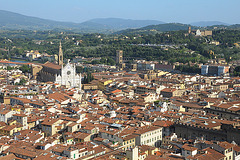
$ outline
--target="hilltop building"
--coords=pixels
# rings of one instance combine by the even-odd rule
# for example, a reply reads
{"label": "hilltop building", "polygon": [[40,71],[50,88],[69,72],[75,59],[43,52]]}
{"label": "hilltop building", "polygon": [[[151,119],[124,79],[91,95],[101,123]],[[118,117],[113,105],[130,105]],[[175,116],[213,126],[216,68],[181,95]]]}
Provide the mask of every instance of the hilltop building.
{"label": "hilltop building", "polygon": [[191,28],[189,25],[188,30],[188,34],[192,34],[196,36],[212,36],[212,31],[210,30],[202,30],[202,31],[199,29],[195,30],[191,30]]}

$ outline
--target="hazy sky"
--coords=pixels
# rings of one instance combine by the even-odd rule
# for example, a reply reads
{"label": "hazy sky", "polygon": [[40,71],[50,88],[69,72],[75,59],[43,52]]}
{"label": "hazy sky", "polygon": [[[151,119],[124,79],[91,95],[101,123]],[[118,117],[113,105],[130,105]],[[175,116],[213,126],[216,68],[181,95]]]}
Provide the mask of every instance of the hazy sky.
{"label": "hazy sky", "polygon": [[96,18],[114,18],[137,19],[145,19],[158,20],[166,22],[174,22],[189,23],[199,21],[220,21],[232,24],[240,23],[240,0],[0,0],[0,10],[5,10],[27,15],[41,18],[61,21],[80,22]]}

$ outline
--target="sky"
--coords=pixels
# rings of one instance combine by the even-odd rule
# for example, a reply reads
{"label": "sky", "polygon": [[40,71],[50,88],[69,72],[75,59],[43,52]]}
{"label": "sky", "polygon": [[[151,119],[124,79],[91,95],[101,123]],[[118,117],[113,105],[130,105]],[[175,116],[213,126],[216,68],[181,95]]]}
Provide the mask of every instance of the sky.
{"label": "sky", "polygon": [[231,24],[240,24],[240,0],[0,0],[0,10],[5,10],[14,12],[29,16],[37,17],[47,19],[60,21],[80,23],[95,18],[119,18],[139,20],[157,20],[165,22],[171,22],[188,23],[202,21],[219,21]]}

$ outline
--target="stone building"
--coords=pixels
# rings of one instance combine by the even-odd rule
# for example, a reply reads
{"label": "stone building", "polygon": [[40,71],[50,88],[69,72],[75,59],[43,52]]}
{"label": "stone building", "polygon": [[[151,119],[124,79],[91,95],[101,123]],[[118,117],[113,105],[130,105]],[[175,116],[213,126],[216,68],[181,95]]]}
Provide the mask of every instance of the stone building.
{"label": "stone building", "polygon": [[67,87],[81,87],[81,73],[80,75],[76,74],[76,70],[75,65],[73,65],[68,62],[64,68],[62,65],[61,72],[61,73],[57,75],[55,73],[55,82],[59,84],[64,85]]}
{"label": "stone building", "polygon": [[185,91],[186,90],[179,90],[172,88],[174,89],[168,88],[166,88],[160,91],[162,92],[160,93],[163,97],[168,98],[173,97],[177,97],[182,96]]}
{"label": "stone building", "polygon": [[230,143],[233,141],[237,143],[238,144],[240,144],[240,130],[232,125],[222,124],[220,128],[209,128],[202,126],[198,126],[190,124],[177,123],[174,125],[175,129],[175,133],[176,133],[178,137],[186,139],[192,139],[201,138],[205,140],[225,141],[226,141]]}
{"label": "stone building", "polygon": [[46,63],[42,65],[42,69],[39,71],[38,76],[38,80],[44,82],[49,82],[47,81],[55,82],[56,80],[56,75],[60,75],[61,73],[61,69],[62,67],[56,64],[50,62],[46,62]]}
{"label": "stone building", "polygon": [[116,53],[116,64],[122,64],[123,62],[123,51],[121,50],[117,50]]}
{"label": "stone building", "polygon": [[46,62],[46,63],[42,65],[42,69],[38,72],[38,80],[43,82],[47,82],[49,81],[60,84],[60,85],[64,85],[67,87],[80,87],[81,85],[81,74],[76,74],[76,69],[75,65],[70,63],[70,60],[64,67],[63,62],[63,53],[61,43],[60,44],[59,49],[58,64],[50,63],[52,62]]}

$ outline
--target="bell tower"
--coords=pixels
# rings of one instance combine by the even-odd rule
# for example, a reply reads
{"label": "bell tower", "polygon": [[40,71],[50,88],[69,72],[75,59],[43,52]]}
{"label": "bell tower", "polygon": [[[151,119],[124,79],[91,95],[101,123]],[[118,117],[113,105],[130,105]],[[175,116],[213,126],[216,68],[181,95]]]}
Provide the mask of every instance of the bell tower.
{"label": "bell tower", "polygon": [[60,40],[59,50],[58,61],[58,65],[63,65],[63,54],[61,42]]}
{"label": "bell tower", "polygon": [[191,34],[191,26],[189,26],[188,29],[188,34]]}
{"label": "bell tower", "polygon": [[116,64],[122,64],[123,62],[123,51],[121,50],[117,50],[116,53]]}

